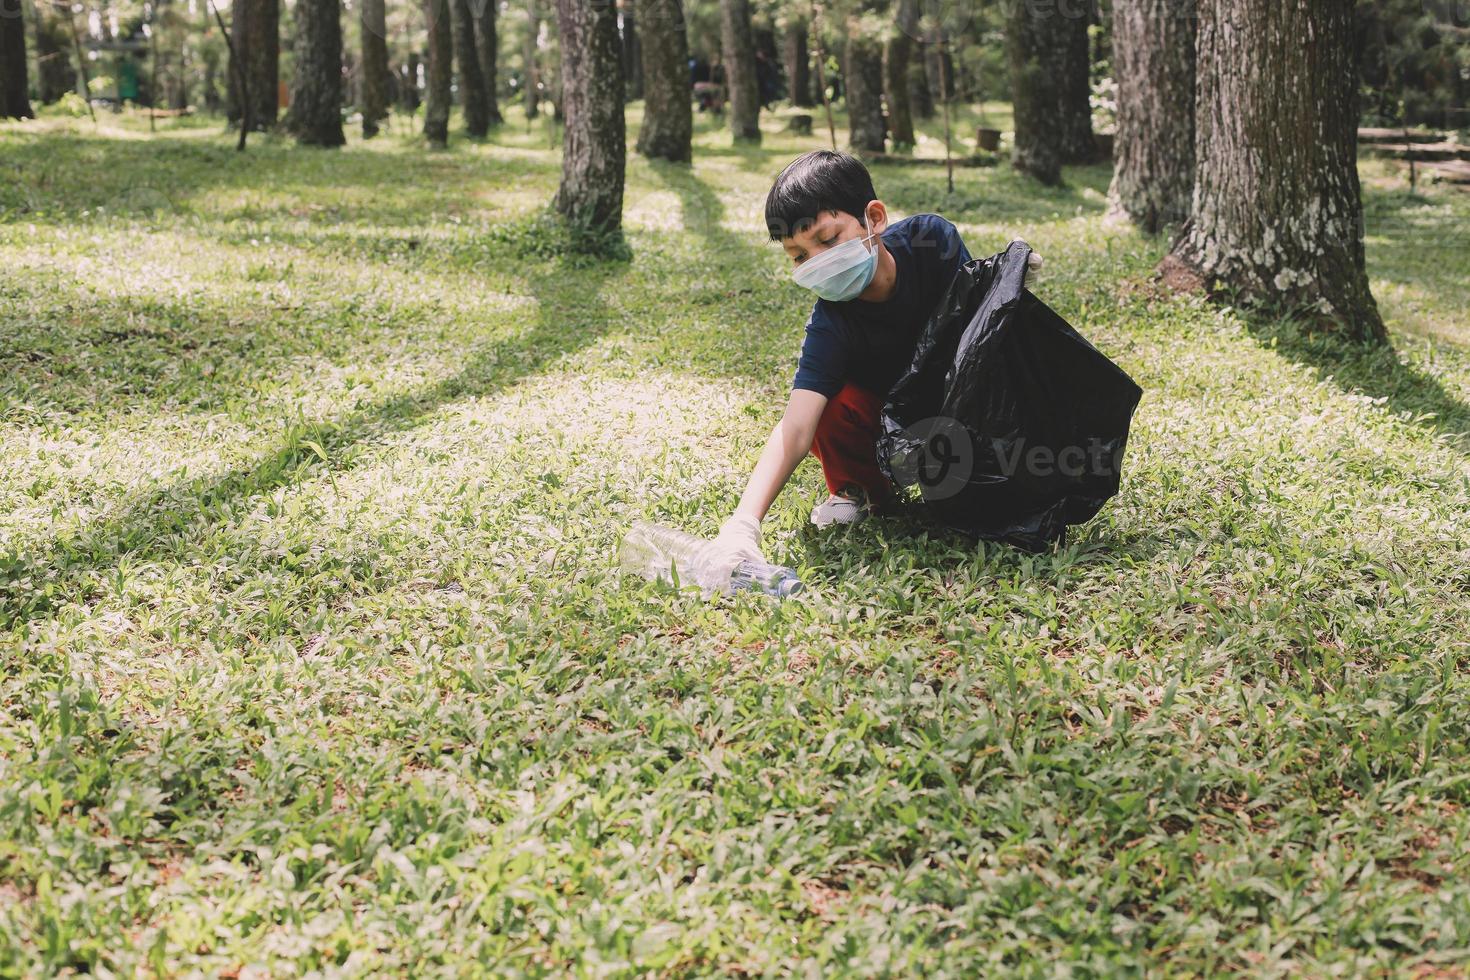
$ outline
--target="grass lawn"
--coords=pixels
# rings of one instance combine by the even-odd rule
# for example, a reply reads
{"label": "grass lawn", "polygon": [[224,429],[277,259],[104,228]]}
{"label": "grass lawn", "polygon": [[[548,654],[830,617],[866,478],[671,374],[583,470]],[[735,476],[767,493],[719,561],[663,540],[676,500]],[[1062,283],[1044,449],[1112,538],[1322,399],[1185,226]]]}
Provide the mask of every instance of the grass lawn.
{"label": "grass lawn", "polygon": [[214,124],[147,125],[104,115],[101,124],[50,119],[0,129],[0,974],[423,974],[949,973],[1455,972],[1470,961],[1470,197],[1433,186],[1410,198],[1398,170],[1364,161],[1369,269],[1398,353],[1366,355],[1146,283],[1164,244],[1103,224],[1107,167],[1069,170],[1066,189],[1044,192],[1004,168],[960,171],[948,197],[940,167],[879,167],[878,190],[898,212],[942,211],[982,256],[1024,237],[1048,259],[1035,289],[1144,386],[1120,496],[1057,553],[1034,557],[888,520],[820,535],[805,524],[821,475],[809,459],[766,521],[767,552],[809,583],[804,600],[715,599],[619,580],[613,557],[620,530],[640,516],[711,534],[731,508],[788,388],[808,302],[759,228],[764,189],[785,160],[822,140],[769,133],[764,148],[737,150],[703,122],[693,169],[630,159],[626,212],[632,262],[590,265],[549,257],[530,217],[554,193],[559,161],[546,129],[512,122],[491,143],[424,152],[402,126],[376,142],[320,153],[261,138],[242,157]]}

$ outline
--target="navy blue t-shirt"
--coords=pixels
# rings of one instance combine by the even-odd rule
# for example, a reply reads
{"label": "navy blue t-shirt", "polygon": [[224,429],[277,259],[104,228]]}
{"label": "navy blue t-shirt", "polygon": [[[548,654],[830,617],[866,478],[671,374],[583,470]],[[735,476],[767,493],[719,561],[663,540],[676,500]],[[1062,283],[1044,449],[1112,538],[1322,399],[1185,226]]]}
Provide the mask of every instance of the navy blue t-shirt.
{"label": "navy blue t-shirt", "polygon": [[936,214],[920,214],[898,221],[885,230],[881,238],[896,264],[896,284],[894,294],[881,304],[855,300],[844,302],[816,301],[808,321],[793,388],[811,390],[832,398],[848,382],[884,396],[908,367],[923,326],[961,265],[971,259],[953,223]]}

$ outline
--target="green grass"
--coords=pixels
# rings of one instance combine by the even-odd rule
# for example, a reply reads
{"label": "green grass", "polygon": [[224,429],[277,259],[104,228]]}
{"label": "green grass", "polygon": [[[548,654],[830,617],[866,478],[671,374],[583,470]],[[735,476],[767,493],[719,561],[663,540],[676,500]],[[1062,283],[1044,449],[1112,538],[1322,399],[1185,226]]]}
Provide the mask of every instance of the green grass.
{"label": "green grass", "polygon": [[258,139],[242,157],[215,126],[170,124],[151,139],[137,120],[0,125],[0,972],[448,974],[921,973],[1404,973],[1470,965],[1470,350],[1470,195],[1432,187],[1410,199],[1396,170],[1364,162],[1369,270],[1398,352],[1368,356],[1199,300],[1158,295],[1145,281],[1164,244],[1103,223],[1107,168],[1069,170],[1067,188],[1044,192],[1003,168],[961,171],[951,199],[936,168],[879,168],[879,191],[898,211],[941,210],[979,255],[1023,236],[1049,260],[1035,289],[1144,386],[1120,496],[1057,553],[1033,557],[887,520],[825,535],[804,525],[821,474],[807,461],[766,522],[768,555],[796,566],[811,588],[804,602],[704,598],[618,580],[612,557],[621,528],[644,516],[710,534],[732,506],[788,387],[807,302],[758,228],[764,188],[785,159],[822,141],[776,135],[748,150],[702,121],[694,169],[630,161],[626,212],[632,261],[597,265],[541,257],[524,231],[558,179],[552,131],[513,123],[489,143],[426,153],[405,131],[329,153]]}

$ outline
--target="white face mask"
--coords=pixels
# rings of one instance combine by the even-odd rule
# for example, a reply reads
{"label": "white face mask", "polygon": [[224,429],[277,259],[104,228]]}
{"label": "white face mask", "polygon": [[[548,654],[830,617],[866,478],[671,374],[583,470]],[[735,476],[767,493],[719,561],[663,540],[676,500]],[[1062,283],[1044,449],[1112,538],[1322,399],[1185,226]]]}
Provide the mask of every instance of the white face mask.
{"label": "white face mask", "polygon": [[793,273],[793,280],[802,287],[810,289],[823,299],[834,302],[850,301],[860,295],[871,282],[876,272],[877,250],[867,244],[876,236],[875,232],[862,238],[849,240],[827,249],[797,266]]}

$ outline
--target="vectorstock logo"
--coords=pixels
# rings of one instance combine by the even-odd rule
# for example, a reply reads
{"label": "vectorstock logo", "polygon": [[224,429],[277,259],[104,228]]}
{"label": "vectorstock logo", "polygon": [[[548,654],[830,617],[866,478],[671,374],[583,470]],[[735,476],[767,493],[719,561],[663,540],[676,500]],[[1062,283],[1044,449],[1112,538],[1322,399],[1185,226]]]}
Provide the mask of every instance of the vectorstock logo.
{"label": "vectorstock logo", "polygon": [[1120,475],[1121,454],[1113,444],[1093,437],[1084,445],[1047,445],[1030,442],[1023,436],[1012,439],[990,436],[978,440],[963,423],[949,417],[933,417],[916,423],[902,430],[911,448],[890,460],[894,478],[902,485],[918,486],[922,497],[930,502],[955,496],[975,481],[978,466],[981,481],[996,482],[1021,476],[1038,481],[1058,477],[1075,481],[1087,477],[1115,477]]}

